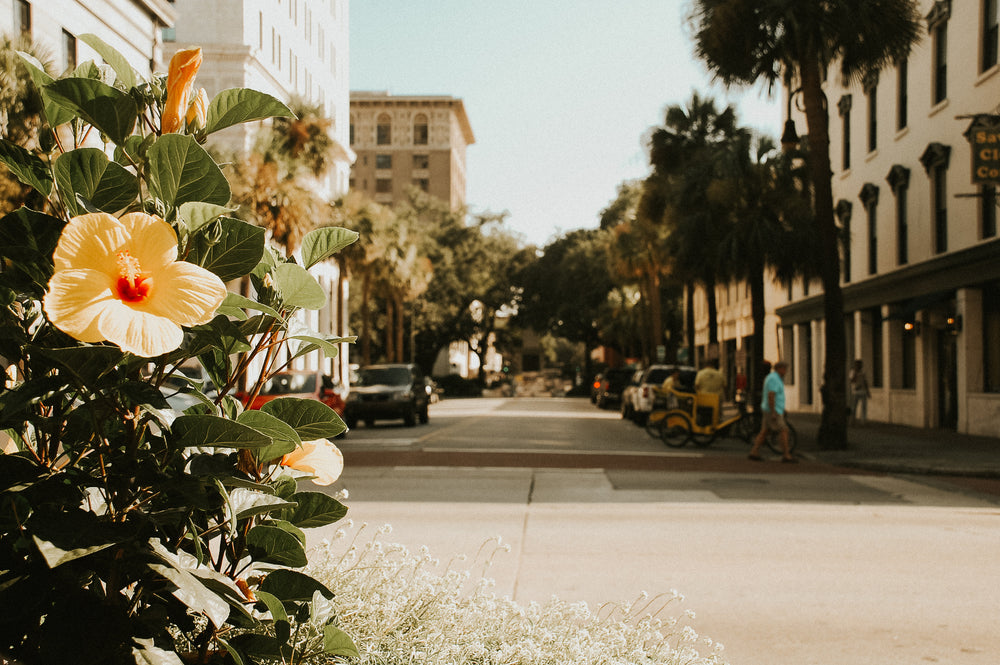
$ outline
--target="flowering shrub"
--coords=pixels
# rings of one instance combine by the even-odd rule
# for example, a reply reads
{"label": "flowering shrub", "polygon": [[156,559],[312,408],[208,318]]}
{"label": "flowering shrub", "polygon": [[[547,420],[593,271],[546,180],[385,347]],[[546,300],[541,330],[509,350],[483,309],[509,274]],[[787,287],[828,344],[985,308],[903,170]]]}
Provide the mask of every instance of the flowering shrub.
{"label": "flowering shrub", "polygon": [[[40,94],[45,118],[36,143],[26,147],[0,138],[0,160],[15,177],[41,194],[38,209],[21,208],[0,219],[0,353],[7,378],[0,391],[0,599],[0,659],[24,663],[205,663],[298,662],[319,652],[344,658],[358,653],[329,606],[332,588],[299,570],[307,564],[304,529],[335,523],[347,510],[339,501],[321,492],[298,490],[296,478],[311,477],[326,485],[337,477],[344,461],[329,440],[346,428],[336,413],[318,401],[276,398],[258,411],[246,410],[233,391],[242,386],[251,400],[270,376],[306,353],[336,354],[341,340],[296,328],[296,312],[324,307],[326,294],[307,269],[355,241],[358,234],[341,228],[318,228],[304,237],[298,260],[265,245],[265,230],[232,216],[229,181],[201,144],[207,135],[238,123],[291,114],[283,102],[243,88],[223,91],[213,99],[192,90],[202,53],[180,51],[167,76],[143,80],[121,55],[93,35],[82,36],[104,62],[88,62],[56,80],[31,55],[20,54]],[[169,407],[165,386],[178,384],[191,405],[182,412]],[[176,368],[197,360],[211,383],[181,376]],[[316,627],[318,638],[306,643],[291,633],[290,625],[304,622]],[[253,296],[226,292],[225,282],[252,284]]]}
{"label": "flowering shrub", "polygon": [[[477,561],[442,565],[424,548],[414,554],[404,547],[384,542],[387,526],[371,537],[349,522],[311,556],[307,572],[338,592],[331,603],[343,629],[353,635],[359,647],[361,665],[384,665],[544,665],[723,665],[722,646],[663,614],[684,598],[675,592],[659,597],[642,596],[634,603],[606,604],[592,611],[585,603],[570,603],[554,598],[545,603],[519,603],[493,592],[493,582],[484,575],[474,579],[471,569],[487,570],[494,557],[509,549],[496,540],[484,546]],[[311,632],[307,624],[302,627],[303,635]],[[699,646],[711,654],[699,655]]]}

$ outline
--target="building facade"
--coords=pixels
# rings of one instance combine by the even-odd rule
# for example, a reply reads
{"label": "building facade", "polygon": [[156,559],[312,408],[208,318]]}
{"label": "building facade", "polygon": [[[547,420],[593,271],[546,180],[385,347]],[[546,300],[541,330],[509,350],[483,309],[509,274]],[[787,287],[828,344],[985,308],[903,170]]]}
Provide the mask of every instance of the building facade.
{"label": "building facade", "polygon": [[161,36],[163,28],[173,24],[176,14],[173,4],[165,0],[34,0],[0,0],[0,32],[10,35],[27,34],[50,58],[56,75],[75,68],[78,64],[97,57],[96,53],[76,37],[82,34],[94,34],[124,55],[136,71],[145,76],[157,71],[165,71],[165,63]]}
{"label": "building facade", "polygon": [[[348,147],[349,87],[349,0],[173,0],[178,15],[173,28],[164,31],[166,53],[196,46],[202,48],[203,62],[195,85],[205,88],[210,97],[225,89],[239,87],[259,90],[284,101],[298,98],[321,107],[324,116],[332,121],[330,131],[335,143],[334,165],[325,176],[310,184],[320,197],[330,200],[346,195],[353,153]],[[345,337],[350,334],[348,316],[348,282],[345,270],[333,259],[310,269],[327,294],[327,305],[322,310],[301,312],[304,326],[324,334]],[[253,149],[257,127],[253,123],[230,128],[212,137],[218,146],[245,153]],[[349,381],[348,352],[344,344],[338,358],[323,360],[320,370],[345,384]],[[294,369],[315,369],[321,362],[314,354],[294,360]]]}
{"label": "building facade", "polygon": [[446,96],[396,96],[383,92],[364,92],[352,91],[350,101],[350,146],[357,155],[351,174],[351,190],[361,192],[377,203],[388,205],[403,200],[409,187],[414,186],[450,204],[452,210],[462,208],[466,202],[466,150],[475,140],[462,100]]}
{"label": "building facade", "polygon": [[[871,419],[914,426],[947,428],[970,434],[996,435],[1000,428],[1000,247],[996,185],[974,182],[973,139],[981,138],[976,155],[997,162],[1000,139],[1000,62],[998,58],[998,0],[920,0],[925,34],[908,59],[861,83],[843,85],[834,64],[824,85],[830,111],[830,142],[836,216],[846,238],[840,263],[849,361],[862,359],[872,388],[867,412]],[[820,411],[824,345],[823,294],[819,284],[800,281],[790,286],[772,282],[768,295],[769,319],[765,357],[789,360],[788,397],[792,410]],[[736,304],[719,312],[728,327],[721,346],[737,351],[743,344],[738,331],[749,313]],[[702,345],[707,341],[707,316],[700,316],[698,329]],[[801,112],[792,116],[800,130],[806,126]],[[1000,171],[987,163],[983,175]]]}

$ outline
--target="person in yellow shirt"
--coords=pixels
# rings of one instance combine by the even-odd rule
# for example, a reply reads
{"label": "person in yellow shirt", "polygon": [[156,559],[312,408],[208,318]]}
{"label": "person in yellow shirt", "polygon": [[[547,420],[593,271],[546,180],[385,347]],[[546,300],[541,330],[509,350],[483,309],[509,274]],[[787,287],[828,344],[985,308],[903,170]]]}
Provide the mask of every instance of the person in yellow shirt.
{"label": "person in yellow shirt", "polygon": [[719,363],[717,359],[712,359],[707,362],[706,366],[699,370],[695,378],[695,390],[699,393],[715,393],[719,395],[720,403],[725,400],[725,378],[723,374],[719,369]]}

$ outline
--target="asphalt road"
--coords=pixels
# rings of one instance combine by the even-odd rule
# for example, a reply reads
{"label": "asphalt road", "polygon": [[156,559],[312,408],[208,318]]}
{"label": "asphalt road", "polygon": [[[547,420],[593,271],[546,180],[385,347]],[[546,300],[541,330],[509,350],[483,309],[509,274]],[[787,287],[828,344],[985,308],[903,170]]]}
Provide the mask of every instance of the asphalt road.
{"label": "asphalt road", "polygon": [[337,487],[349,490],[350,515],[356,523],[393,524],[390,540],[415,548],[425,545],[444,562],[460,554],[474,554],[494,536],[511,546],[488,571],[500,592],[523,602],[557,596],[596,605],[679,589],[687,598],[684,607],[696,612],[692,627],[726,645],[725,655],[733,665],[878,665],[931,662],[967,665],[994,663],[1000,651],[1000,563],[1000,498],[933,479],[860,473],[807,461],[797,465],[747,462],[745,444],[725,439],[706,449],[667,449],[639,428],[578,399],[449,400],[432,406],[430,424],[411,428],[389,423],[355,430],[339,441],[348,465]]}

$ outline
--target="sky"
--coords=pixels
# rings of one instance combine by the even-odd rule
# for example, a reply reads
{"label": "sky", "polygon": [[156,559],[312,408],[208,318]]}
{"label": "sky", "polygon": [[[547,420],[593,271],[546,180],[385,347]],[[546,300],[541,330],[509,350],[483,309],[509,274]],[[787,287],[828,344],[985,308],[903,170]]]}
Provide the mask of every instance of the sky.
{"label": "sky", "polygon": [[740,123],[778,138],[783,123],[779,91],[769,101],[763,87],[727,90],[714,82],[706,67],[695,59],[691,30],[685,19],[692,0],[354,0],[350,7],[350,85],[352,90],[380,90],[399,95],[448,95],[463,99],[476,141],[467,152],[467,201],[471,212],[508,212],[507,227],[540,247],[559,235],[578,228],[597,228],[601,211],[615,198],[620,182],[646,176],[649,170],[644,138],[651,128],[662,124],[666,107],[687,104],[694,92],[713,97],[719,105],[734,104]]}

